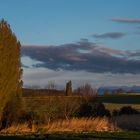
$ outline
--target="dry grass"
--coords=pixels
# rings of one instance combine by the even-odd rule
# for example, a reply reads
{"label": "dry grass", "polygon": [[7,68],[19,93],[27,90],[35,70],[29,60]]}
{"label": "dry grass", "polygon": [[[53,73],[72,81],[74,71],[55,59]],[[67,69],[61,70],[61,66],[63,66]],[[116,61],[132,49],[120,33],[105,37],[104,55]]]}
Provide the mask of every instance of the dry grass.
{"label": "dry grass", "polygon": [[76,118],[64,120],[61,120],[53,121],[47,124],[36,126],[32,125],[32,129],[28,127],[28,124],[14,124],[10,127],[2,130],[1,133],[8,134],[23,134],[35,132],[35,133],[39,133],[44,132],[44,133],[59,132],[93,132],[98,131],[96,132],[105,131],[111,132],[114,131],[134,130],[140,130],[140,115],[121,115],[123,116],[118,116],[111,119],[111,120],[105,117],[103,118]]}
{"label": "dry grass", "polygon": [[31,128],[29,128],[27,123],[23,123],[25,124],[14,124],[11,126],[2,130],[1,129],[1,133],[8,134],[16,134],[23,133],[21,134],[25,133],[29,133],[32,132]]}
{"label": "dry grass", "polygon": [[140,130],[140,115],[122,115],[120,116],[114,117],[113,121],[115,122],[116,127],[118,127],[123,130]]}
{"label": "dry grass", "polygon": [[109,119],[105,117],[103,118],[99,118],[100,117],[96,118],[79,118],[81,119],[75,118],[67,120],[60,120],[51,122],[45,125],[34,126],[33,124],[32,129],[28,127],[28,124],[13,124],[12,126],[2,130],[1,133],[8,134],[24,134],[34,132],[38,133],[43,132],[47,133],[50,132],[85,132],[102,131],[114,131],[116,130],[113,124],[114,123],[111,123]]}
{"label": "dry grass", "polygon": [[49,124],[45,126],[44,127],[45,131],[50,132],[67,132],[65,131],[70,132],[85,132],[102,131],[114,131],[115,129],[113,125],[114,124],[110,122],[109,119],[104,117],[105,118],[83,118],[79,119],[75,118],[68,120],[61,120],[52,122]]}

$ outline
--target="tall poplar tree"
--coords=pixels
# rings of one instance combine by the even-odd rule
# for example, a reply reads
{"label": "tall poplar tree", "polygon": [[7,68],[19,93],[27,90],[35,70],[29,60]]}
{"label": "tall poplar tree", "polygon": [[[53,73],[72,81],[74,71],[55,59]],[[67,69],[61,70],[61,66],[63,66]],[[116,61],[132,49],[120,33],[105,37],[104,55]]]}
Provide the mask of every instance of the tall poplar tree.
{"label": "tall poplar tree", "polygon": [[67,82],[66,85],[66,96],[72,96],[72,84],[71,80]]}
{"label": "tall poplar tree", "polygon": [[13,121],[13,119],[17,116],[15,116],[18,111],[21,97],[22,88],[22,84],[21,77],[22,73],[20,59],[20,47],[21,47],[20,43],[15,36],[7,23],[7,22],[2,19],[0,22],[0,128],[2,124],[2,121],[5,119],[10,119],[4,121]]}

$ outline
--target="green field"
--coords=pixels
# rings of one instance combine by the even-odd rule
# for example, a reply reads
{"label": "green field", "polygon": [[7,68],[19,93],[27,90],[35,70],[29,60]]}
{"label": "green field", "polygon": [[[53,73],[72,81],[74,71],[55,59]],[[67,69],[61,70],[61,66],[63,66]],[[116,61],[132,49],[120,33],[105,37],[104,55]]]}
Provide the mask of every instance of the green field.
{"label": "green field", "polygon": [[33,135],[29,136],[22,136],[18,137],[14,136],[0,136],[0,139],[3,140],[12,140],[10,139],[17,140],[35,140],[33,139],[40,140],[140,140],[140,132],[115,132],[111,133],[107,132],[95,132],[91,133],[55,133],[49,134],[45,136],[37,136]]}
{"label": "green field", "polygon": [[98,96],[97,99],[97,101],[105,103],[109,103],[124,104],[140,104],[140,95],[110,95],[106,96],[102,95],[103,96]]}

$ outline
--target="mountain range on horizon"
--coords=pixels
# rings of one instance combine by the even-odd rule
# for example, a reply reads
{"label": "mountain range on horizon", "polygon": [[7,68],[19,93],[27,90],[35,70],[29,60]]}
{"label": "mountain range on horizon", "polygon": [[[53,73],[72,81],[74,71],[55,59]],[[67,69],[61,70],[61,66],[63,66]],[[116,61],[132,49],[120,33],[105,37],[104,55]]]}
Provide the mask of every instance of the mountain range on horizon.
{"label": "mountain range on horizon", "polygon": [[101,94],[106,93],[104,92],[112,93],[113,93],[113,92],[118,90],[119,92],[119,90],[124,93],[130,93],[128,92],[133,93],[140,93],[140,86],[131,86],[133,87],[127,86],[111,86],[113,87],[109,86],[111,87],[108,86],[106,87],[99,87],[97,90],[98,93]]}

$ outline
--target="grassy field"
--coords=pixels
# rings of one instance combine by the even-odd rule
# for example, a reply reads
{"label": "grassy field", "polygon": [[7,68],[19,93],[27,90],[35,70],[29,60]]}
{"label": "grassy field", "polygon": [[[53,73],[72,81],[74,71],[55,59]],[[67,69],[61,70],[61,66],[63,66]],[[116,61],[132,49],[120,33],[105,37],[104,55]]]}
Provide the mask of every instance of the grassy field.
{"label": "grassy field", "polygon": [[92,133],[54,133],[48,134],[45,136],[29,135],[31,136],[17,136],[19,137],[13,136],[0,136],[0,139],[3,140],[12,140],[10,139],[17,140],[35,140],[33,139],[40,140],[140,140],[140,132],[115,132],[111,133],[107,132],[94,132]]}
{"label": "grassy field", "polygon": [[121,108],[125,106],[130,106],[138,111],[140,111],[140,104],[125,104],[111,103],[104,103],[105,106],[108,110],[113,111],[115,108],[115,110],[119,110]]}
{"label": "grassy field", "polygon": [[[62,104],[63,108],[68,101],[72,106],[71,102],[71,100],[73,104],[73,108],[76,108],[74,107],[78,105],[77,104],[79,101],[79,105],[82,98],[83,97],[73,96],[70,97],[66,96],[45,96],[43,97],[23,97],[23,103],[26,109],[27,110],[32,111],[30,110],[39,111],[37,110],[44,112],[48,111],[48,104],[52,107],[58,107],[60,103],[62,100],[63,99],[64,104]],[[131,106],[131,107],[136,109],[136,110],[140,111],[140,94],[129,94],[125,95],[117,95],[99,96],[97,97],[97,101],[104,103],[105,107],[111,111],[115,109],[119,109],[124,106]]]}

